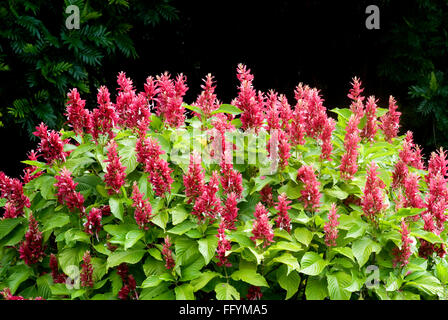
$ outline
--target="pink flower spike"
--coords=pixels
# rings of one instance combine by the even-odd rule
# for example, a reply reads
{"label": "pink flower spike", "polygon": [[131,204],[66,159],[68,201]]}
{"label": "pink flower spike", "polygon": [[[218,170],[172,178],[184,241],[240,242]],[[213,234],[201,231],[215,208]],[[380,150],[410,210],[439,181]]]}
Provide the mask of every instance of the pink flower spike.
{"label": "pink flower spike", "polygon": [[95,234],[98,240],[98,233],[101,229],[102,210],[96,208],[92,208],[88,214],[87,216],[87,220],[84,224],[84,231],[89,234],[91,235]]}
{"label": "pink flower spike", "polygon": [[132,207],[136,208],[135,209],[134,216],[137,223],[140,229],[148,230],[147,224],[149,224],[151,219],[153,216],[151,213],[152,207],[149,200],[143,198],[144,194],[140,192],[138,187],[137,182],[134,182],[133,188],[133,192],[131,198],[133,201]]}
{"label": "pink flower spike", "polygon": [[106,169],[106,173],[104,176],[105,184],[109,187],[108,191],[109,195],[117,194],[120,192],[120,188],[125,184],[126,172],[125,173],[126,168],[121,164],[120,159],[118,155],[117,148],[117,144],[115,140],[111,140],[108,145],[108,153],[106,162],[109,162]]}
{"label": "pink flower spike", "polygon": [[394,98],[394,97],[390,96],[389,101],[389,109],[387,113],[380,118],[381,123],[380,127],[383,131],[386,141],[391,143],[393,138],[397,137],[400,125],[399,125],[401,113],[397,111],[398,107]]}
{"label": "pink flower spike", "polygon": [[269,222],[268,212],[264,206],[260,202],[256,206],[254,214],[255,220],[253,224],[252,233],[253,235],[250,239],[256,244],[256,239],[261,239],[263,244],[263,248],[267,246],[273,242],[274,234],[272,227]]}
{"label": "pink flower spike", "polygon": [[278,216],[276,220],[275,221],[278,228],[285,230],[288,232],[292,231],[291,230],[291,220],[288,214],[288,210],[292,207],[288,205],[292,202],[289,200],[287,200],[287,197],[285,193],[284,193],[278,196],[278,202],[275,208],[278,212]]}
{"label": "pink flower spike", "polygon": [[82,100],[76,88],[73,88],[68,94],[68,101],[66,107],[66,113],[67,119],[70,125],[73,129],[76,134],[81,134],[84,132],[90,132],[92,125],[92,120],[90,112],[85,108],[85,100]]}
{"label": "pink flower spike", "polygon": [[93,287],[94,282],[93,279],[93,265],[92,267],[90,252],[86,251],[83,257],[83,262],[81,266],[82,268],[80,276],[81,284],[82,287]]}
{"label": "pink flower spike", "polygon": [[384,182],[378,177],[377,166],[373,161],[369,166],[367,170],[367,178],[362,199],[362,208],[365,216],[377,226],[378,220],[378,216],[386,207],[384,201],[384,197],[383,190],[385,186]]}
{"label": "pink flower spike", "polygon": [[43,241],[42,232],[39,231],[38,227],[38,223],[35,219],[31,213],[29,219],[29,226],[28,230],[25,235],[25,240],[21,244],[19,248],[20,258],[24,260],[25,264],[30,265],[34,264],[42,260],[45,255],[43,245]]}
{"label": "pink flower spike", "polygon": [[338,232],[337,227],[339,225],[339,221],[338,220],[340,216],[341,215],[337,214],[337,209],[335,204],[333,203],[329,211],[328,216],[328,222],[324,225],[325,237],[325,241],[326,245],[330,247],[332,246],[336,246],[336,240],[338,236]]}
{"label": "pink flower spike", "polygon": [[70,211],[74,211],[76,209],[80,210],[81,215],[85,215],[84,198],[80,192],[76,192],[76,186],[79,184],[74,182],[71,176],[71,172],[64,167],[55,177],[57,181],[54,186],[56,187],[57,193],[58,202],[67,206]]}
{"label": "pink flower spike", "polygon": [[412,241],[409,237],[409,233],[410,233],[406,224],[404,220],[402,220],[401,223],[401,231],[400,229],[401,237],[401,247],[399,248],[394,248],[392,252],[394,256],[393,263],[395,268],[398,264],[400,267],[404,267],[409,263],[409,259],[412,253],[411,251],[411,247]]}
{"label": "pink flower spike", "polygon": [[319,191],[320,182],[317,179],[314,173],[314,169],[310,166],[303,165],[298,171],[297,179],[304,184],[304,189],[301,190],[301,200],[304,202],[305,208],[317,213],[320,202],[321,195]]}

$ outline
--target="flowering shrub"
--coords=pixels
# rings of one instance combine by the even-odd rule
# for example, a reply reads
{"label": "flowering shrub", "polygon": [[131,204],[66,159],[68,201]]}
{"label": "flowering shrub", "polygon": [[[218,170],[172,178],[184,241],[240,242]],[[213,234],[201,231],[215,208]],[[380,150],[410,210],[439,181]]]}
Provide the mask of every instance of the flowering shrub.
{"label": "flowering shrub", "polygon": [[98,107],[89,111],[75,88],[68,93],[67,114],[69,130],[49,131],[44,124],[37,126],[35,134],[40,140],[36,151],[30,152],[22,180],[8,177],[0,171],[0,203],[4,210],[0,224],[0,290],[4,299],[363,299],[443,299],[447,298],[448,266],[445,258],[447,234],[445,226],[448,203],[448,161],[443,150],[433,153],[426,164],[410,132],[398,137],[400,115],[394,98],[390,98],[388,108],[380,108],[375,97],[364,97],[361,81],[355,77],[349,95],[349,108],[327,110],[319,91],[302,84],[297,85],[294,106],[284,96],[272,91],[267,94],[255,90],[251,71],[241,64],[237,69],[239,95],[229,105],[217,101],[213,77],[208,74],[197,101],[188,106],[182,99],[188,89],[185,76],[171,77],[168,73],[148,78],[141,93],[124,73],[119,73],[117,95],[114,103],[106,86],[98,88]]}

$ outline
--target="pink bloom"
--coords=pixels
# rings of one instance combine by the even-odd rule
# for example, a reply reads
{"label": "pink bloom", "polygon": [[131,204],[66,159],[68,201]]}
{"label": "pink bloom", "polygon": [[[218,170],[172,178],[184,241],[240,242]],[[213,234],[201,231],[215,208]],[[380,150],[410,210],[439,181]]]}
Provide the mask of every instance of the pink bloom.
{"label": "pink bloom", "polygon": [[[35,166],[30,166],[24,169],[24,171],[23,181],[26,184],[31,181],[40,176],[43,174],[43,171],[37,171],[39,167]],[[28,155],[28,160],[33,161],[38,161],[38,157],[41,155],[36,154],[35,150],[31,150]]]}
{"label": "pink bloom", "polygon": [[217,197],[217,193],[219,189],[219,177],[215,170],[210,179],[209,184],[205,185],[203,193],[196,199],[192,212],[192,214],[198,218],[199,222],[201,222],[208,218],[211,220],[208,222],[213,222],[218,214],[221,214],[221,201],[219,197]]}
{"label": "pink bloom", "polygon": [[366,119],[366,123],[364,128],[362,132],[362,137],[367,138],[368,141],[374,141],[374,138],[377,131],[377,114],[376,116],[377,110],[377,101],[374,96],[370,96],[367,101],[365,111]]}
{"label": "pink bloom", "polygon": [[83,262],[81,266],[82,268],[80,275],[81,285],[83,287],[93,287],[93,267],[91,263],[91,259],[90,252],[86,251],[83,257]]}
{"label": "pink bloom", "polygon": [[162,250],[162,254],[165,260],[165,265],[167,269],[171,269],[174,268],[175,264],[174,258],[172,256],[172,251],[170,250],[171,244],[170,239],[167,235],[164,240],[164,244]]}
{"label": "pink bloom", "polygon": [[272,161],[278,161],[281,170],[284,170],[288,165],[288,160],[291,156],[290,151],[291,147],[288,140],[286,133],[282,130],[271,131],[271,136],[268,142],[267,147],[268,152],[270,157],[275,159]]}
{"label": "pink bloom", "polygon": [[150,166],[151,170],[148,178],[149,182],[153,185],[153,189],[156,196],[160,197],[164,197],[164,193],[171,192],[171,186],[174,180],[171,176],[172,171],[173,171],[165,160],[161,158],[157,158],[152,162]]}
{"label": "pink bloom", "polygon": [[101,229],[102,210],[96,208],[92,208],[87,216],[87,220],[84,224],[84,231],[89,234],[93,235],[94,233],[98,238],[98,233]]}
{"label": "pink bloom", "polygon": [[424,207],[424,203],[422,198],[421,197],[419,189],[419,181],[420,177],[415,173],[409,173],[405,179],[404,186],[405,188],[405,192],[407,200],[405,206],[408,207],[418,208],[422,208]]}
{"label": "pink bloom", "polygon": [[260,287],[251,285],[248,290],[248,293],[246,297],[249,300],[261,300],[261,299],[263,295]]}
{"label": "pink bloom", "polygon": [[297,103],[294,111],[292,115],[292,120],[288,130],[289,135],[292,145],[296,146],[297,145],[301,145],[305,144],[305,136],[306,132],[305,127],[305,119],[304,112],[305,114],[304,106],[305,102],[300,99]]}
{"label": "pink bloom", "polygon": [[365,98],[361,95],[364,90],[365,89],[361,88],[362,84],[361,80],[356,77],[355,76],[352,80],[352,89],[349,90],[349,92],[348,97],[353,100],[356,101],[363,101]]}
{"label": "pink bloom", "polygon": [[85,212],[84,203],[84,198],[80,192],[76,192],[75,189],[78,184],[74,182],[71,176],[71,172],[64,167],[61,170],[58,175],[55,176],[57,182],[54,186],[56,187],[57,191],[57,195],[59,203],[67,205],[70,211],[73,211],[77,208],[83,216]]}
{"label": "pink bloom", "polygon": [[397,188],[403,185],[404,182],[408,174],[409,170],[407,165],[403,160],[399,159],[397,163],[395,164],[395,168],[392,174],[392,188]]}
{"label": "pink bloom", "polygon": [[337,245],[336,240],[338,236],[338,231],[337,227],[339,224],[338,218],[341,216],[337,213],[337,209],[335,204],[333,203],[329,211],[328,216],[328,222],[324,225],[325,237],[325,242],[328,247],[335,246]]}
{"label": "pink bloom", "polygon": [[187,203],[190,203],[203,193],[204,187],[205,186],[204,179],[205,175],[201,163],[201,156],[197,153],[192,153],[190,156],[190,161],[189,165],[188,172],[183,178],[185,189],[185,194],[187,198]]}
{"label": "pink bloom", "polygon": [[107,135],[109,139],[113,139],[115,135],[112,130],[116,126],[119,121],[119,118],[114,106],[110,100],[110,95],[108,90],[106,86],[102,86],[98,89],[97,100],[99,108],[93,110],[92,115],[92,129],[91,131],[93,139],[96,141],[98,140],[100,134]]}
{"label": "pink bloom", "polygon": [[446,158],[446,154],[442,147],[438,152],[432,152],[431,155],[430,159],[428,162],[428,172],[425,178],[425,179],[427,183],[438,174],[440,174],[446,179],[448,175],[448,161]]}
{"label": "pink bloom", "polygon": [[118,155],[117,148],[117,143],[113,140],[111,140],[108,145],[108,153],[106,162],[108,163],[106,170],[107,171],[104,176],[105,184],[109,187],[108,191],[109,195],[117,194],[120,192],[120,188],[125,184],[126,172],[125,173],[126,168],[121,164],[120,159]]}
{"label": "pink bloom", "polygon": [[29,221],[29,226],[28,230],[25,235],[25,240],[21,244],[19,249],[20,257],[24,262],[28,265],[34,264],[40,261],[45,255],[43,246],[42,245],[43,240],[42,233],[38,228],[38,223],[30,212]]}
{"label": "pink bloom", "polygon": [[346,133],[345,137],[344,142],[345,153],[342,155],[340,168],[341,176],[344,180],[349,180],[354,176],[358,169],[358,165],[357,163],[359,142],[361,141],[360,134],[360,130],[358,129],[359,119],[356,115],[352,115],[350,118],[346,128]]}
{"label": "pink bloom", "polygon": [[241,115],[242,129],[246,130],[254,128],[256,133],[262,127],[264,116],[263,110],[264,108],[264,100],[261,92],[257,95],[252,83],[253,79],[253,75],[250,74],[250,69],[246,70],[246,66],[240,63],[237,68],[237,77],[240,82],[238,97],[232,101],[232,105],[234,105],[243,111]]}
{"label": "pink bloom", "polygon": [[319,206],[321,194],[320,195],[319,188],[320,184],[317,179],[314,173],[314,169],[311,166],[303,165],[298,171],[297,179],[303,183],[305,187],[301,191],[301,199],[304,203],[305,208],[310,210],[314,212],[314,211],[318,211],[317,209]]}
{"label": "pink bloom", "polygon": [[149,124],[150,122],[151,113],[149,107],[146,97],[144,93],[139,93],[138,95],[134,95],[128,106],[126,110],[126,116],[125,114],[126,120],[125,125],[129,128],[136,128],[140,122],[144,123]]}
{"label": "pink bloom", "polygon": [[228,262],[228,257],[226,256],[226,252],[231,250],[231,245],[230,241],[226,238],[225,229],[226,231],[226,223],[223,219],[219,225],[217,237],[218,237],[218,239],[217,256],[219,260],[217,264],[219,266],[224,266],[229,267],[233,266]]}
{"label": "pink bloom", "polygon": [[269,185],[267,185],[260,191],[261,201],[268,207],[272,207],[274,204],[273,198],[272,189]]}
{"label": "pink bloom", "polygon": [[286,199],[288,198],[284,192],[283,194],[279,195],[277,204],[275,207],[276,210],[278,210],[278,215],[276,220],[275,221],[278,228],[285,230],[288,232],[292,231],[291,230],[291,223],[290,225],[291,220],[288,214],[288,210],[292,208],[288,205],[292,202]]}
{"label": "pink bloom", "polygon": [[14,178],[10,178],[0,171],[0,197],[7,200],[5,207],[5,212],[2,219],[15,218],[24,214],[24,207],[30,208],[31,204],[29,198],[24,195],[23,188],[23,184],[18,179]]}
{"label": "pink bloom", "polygon": [[242,177],[241,173],[233,169],[233,163],[227,163],[224,159],[221,163],[221,177],[220,179],[223,189],[226,194],[234,193],[239,199],[242,195],[243,189],[242,181]]}
{"label": "pink bloom", "polygon": [[362,101],[360,100],[356,100],[351,103],[350,108],[351,112],[359,119],[363,118],[364,114],[364,106]]}
{"label": "pink bloom", "polygon": [[167,124],[172,127],[180,127],[184,123],[185,117],[185,109],[183,106],[183,97],[188,89],[186,85],[186,79],[181,73],[174,82],[168,73],[164,73],[163,75],[157,77],[157,83],[159,94],[153,99],[157,102],[156,107],[156,113],[158,116],[162,115]]}
{"label": "pink bloom", "polygon": [[278,110],[279,110],[279,114],[281,121],[281,128],[286,131],[288,131],[290,127],[289,121],[291,120],[293,116],[293,112],[289,103],[288,102],[287,98],[284,94],[280,94],[279,98],[279,102],[280,104]]}
{"label": "pink bloom", "polygon": [[121,277],[123,285],[118,294],[119,299],[123,300],[127,300],[128,298],[133,299],[138,299],[138,295],[136,289],[136,282],[133,276],[134,275],[129,274],[128,272],[128,268],[126,264],[127,263],[123,263],[118,266],[117,270],[117,274]]}
{"label": "pink bloom", "polygon": [[52,163],[56,160],[60,160],[64,162],[70,153],[63,151],[66,140],[62,141],[59,133],[53,130],[49,131],[47,127],[43,122],[40,125],[36,127],[36,132],[32,133],[36,136],[41,139],[38,148],[38,152],[42,153],[43,157],[48,164]]}
{"label": "pink bloom", "polygon": [[143,198],[144,194],[139,191],[136,181],[135,183],[134,181],[132,197],[131,198],[133,201],[132,207],[136,208],[135,209],[134,216],[137,223],[140,229],[144,229],[147,230],[148,228],[147,223],[148,225],[152,217],[151,213],[152,209],[150,202],[146,199]]}
{"label": "pink bloom", "polygon": [[393,262],[395,268],[399,264],[401,268],[405,266],[409,263],[409,259],[412,253],[411,250],[411,245],[412,241],[409,237],[409,233],[410,233],[406,224],[404,220],[402,220],[401,223],[401,231],[400,229],[401,237],[401,248],[394,248],[392,252],[394,256],[395,256]]}
{"label": "pink bloom", "polygon": [[331,160],[330,156],[333,149],[332,138],[332,132],[334,131],[336,123],[333,118],[328,118],[325,125],[319,138],[320,138],[322,142],[321,149],[322,151],[320,157],[321,159],[325,159],[331,161]]}
{"label": "pink bloom", "polygon": [[[197,99],[194,105],[198,106],[202,111],[206,119],[210,117],[213,111],[219,108],[220,104],[217,99],[217,95],[214,93],[216,86],[214,86],[214,82],[213,78],[214,78],[211,74],[207,74],[206,78],[203,80],[204,84],[200,86],[203,90]],[[196,115],[200,118],[199,114]]]}
{"label": "pink bloom", "polygon": [[383,190],[385,186],[384,182],[378,177],[377,165],[372,161],[367,170],[367,178],[362,198],[362,208],[365,216],[370,220],[376,224],[377,223],[378,215],[386,206],[384,202],[384,197]]}
{"label": "pink bloom", "polygon": [[66,275],[62,273],[59,273],[58,262],[56,256],[53,254],[51,254],[50,257],[50,261],[49,263],[51,271],[52,269],[52,274],[53,282],[56,283],[65,283],[66,281]]}
{"label": "pink bloom", "polygon": [[399,125],[401,113],[397,111],[398,107],[394,98],[390,95],[389,102],[389,111],[384,115],[380,119],[381,122],[380,127],[383,131],[386,141],[391,142],[393,138],[397,137],[400,125]]}
{"label": "pink bloom", "polygon": [[85,100],[82,100],[76,88],[73,88],[68,94],[68,101],[66,107],[66,114],[69,124],[73,129],[76,134],[81,134],[84,132],[89,132],[91,125],[91,115],[89,111],[85,107]]}
{"label": "pink bloom", "polygon": [[236,194],[232,192],[227,197],[227,199],[225,205],[222,210],[221,214],[222,218],[222,222],[226,229],[236,229],[235,226],[235,222],[237,219],[238,213],[237,200],[237,196]]}
{"label": "pink bloom", "polygon": [[434,232],[436,234],[440,234],[444,229],[444,224],[448,217],[445,212],[448,208],[448,192],[447,183],[442,174],[443,173],[438,173],[435,177],[431,178],[429,182],[429,193],[425,200],[426,207],[427,209],[424,214],[423,217],[425,221],[425,230]]}
{"label": "pink bloom", "polygon": [[424,166],[422,161],[420,148],[413,143],[412,131],[408,131],[405,138],[403,142],[402,148],[399,153],[399,160],[396,164],[395,169],[393,173],[393,178],[392,187],[395,188],[403,185],[405,179],[408,173],[408,164],[418,169],[423,170]]}
{"label": "pink bloom", "polygon": [[268,245],[273,242],[274,234],[272,227],[269,222],[268,212],[264,206],[260,202],[256,206],[254,214],[255,220],[253,224],[252,232],[253,236],[250,239],[256,244],[256,239],[261,239],[264,247]]}
{"label": "pink bloom", "polygon": [[277,130],[281,128],[280,119],[280,114],[279,110],[280,108],[280,104],[278,99],[278,95],[275,91],[271,90],[268,94],[267,98],[266,107],[266,116],[267,124],[266,129],[269,131],[273,129],[277,129]]}
{"label": "pink bloom", "polygon": [[444,258],[444,257],[446,253],[446,249],[445,244],[438,243],[434,244],[430,243],[423,239],[419,239],[420,241],[420,245],[419,250],[418,252],[420,257],[427,259],[433,255],[433,253],[436,253],[440,258]]}
{"label": "pink bloom", "polygon": [[158,89],[157,81],[151,76],[150,75],[147,79],[145,84],[144,85],[144,89],[146,98],[151,101],[155,98],[155,97],[160,91],[159,87]]}
{"label": "pink bloom", "polygon": [[[300,107],[302,114],[303,122],[307,135],[313,138],[317,138],[321,133],[325,125],[327,120],[326,109],[323,105],[323,100],[320,95],[318,90],[314,88],[312,89],[308,86],[304,86],[300,82],[295,91],[295,96],[297,103]],[[296,110],[298,107],[296,105]]]}

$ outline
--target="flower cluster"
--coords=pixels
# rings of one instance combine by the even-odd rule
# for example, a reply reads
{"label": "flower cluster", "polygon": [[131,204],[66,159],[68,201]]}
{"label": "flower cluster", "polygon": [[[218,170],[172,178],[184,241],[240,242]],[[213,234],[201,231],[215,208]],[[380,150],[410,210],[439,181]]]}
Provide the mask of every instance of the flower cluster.
{"label": "flower cluster", "polygon": [[361,88],[362,84],[362,83],[359,78],[355,77],[352,80],[352,89],[349,90],[349,94],[347,95],[351,100],[356,101],[354,102],[361,101],[361,102],[366,98],[361,95],[364,90],[364,88]]}
{"label": "flower cluster", "polygon": [[65,283],[67,278],[65,274],[61,273],[59,273],[59,268],[57,259],[55,255],[51,253],[50,257],[50,261],[49,263],[51,271],[52,278],[54,283]]}
{"label": "flower cluster", "polygon": [[102,210],[97,208],[92,208],[88,214],[87,215],[87,220],[84,224],[84,231],[89,234],[94,235],[92,234],[96,234],[97,239],[98,237],[98,233],[101,229]]}
{"label": "flower cluster", "polygon": [[354,113],[350,118],[346,128],[346,134],[344,140],[344,145],[345,153],[342,155],[340,167],[340,174],[342,179],[349,180],[354,176],[358,169],[358,161],[357,163],[358,155],[358,151],[359,145],[358,145],[361,140],[360,135],[360,131],[358,127],[360,120]]}
{"label": "flower cluster", "polygon": [[367,101],[366,104],[365,109],[366,123],[363,130],[361,134],[362,137],[367,139],[369,141],[374,141],[374,138],[378,128],[377,123],[377,104],[378,100],[376,100],[374,96],[370,96]]}
{"label": "flower cluster", "polygon": [[313,211],[317,211],[318,206],[319,207],[321,195],[319,191],[320,182],[317,179],[315,175],[314,170],[311,166],[304,165],[298,170],[297,179],[302,182],[304,186],[301,191],[301,199],[304,203],[306,209]]}
{"label": "flower cluster", "polygon": [[104,177],[105,184],[109,187],[108,191],[109,195],[117,194],[120,192],[120,188],[125,184],[126,172],[125,173],[126,168],[121,164],[120,159],[118,155],[117,148],[117,143],[112,139],[108,145],[108,149],[107,160],[105,160],[108,164],[106,170],[107,171]]}
{"label": "flower cluster", "polygon": [[276,210],[278,210],[278,216],[276,220],[275,220],[277,228],[283,229],[290,233],[291,230],[291,220],[288,214],[288,210],[292,207],[288,205],[292,202],[289,200],[287,200],[287,197],[285,193],[278,195],[278,201],[276,206],[275,207]]}
{"label": "flower cluster", "polygon": [[200,155],[196,153],[192,153],[190,156],[190,161],[187,174],[183,176],[183,180],[185,187],[185,195],[187,198],[187,203],[191,203],[193,201],[199,196],[201,195],[204,189],[205,184],[204,179],[205,176],[203,168],[202,168]]}
{"label": "flower cluster", "polygon": [[[5,300],[12,300],[10,301],[17,300],[27,300],[22,296],[16,296],[12,295],[10,288],[6,288],[1,291],[0,290],[0,295],[2,295],[3,296]],[[45,300],[41,297],[37,297],[33,299],[31,297],[29,300]]]}
{"label": "flower cluster", "polygon": [[394,248],[392,252],[394,256],[393,265],[395,266],[400,265],[400,267],[404,267],[405,266],[409,263],[409,259],[412,253],[411,251],[411,247],[412,241],[409,237],[410,232],[404,220],[402,220],[401,223],[401,231],[400,229],[401,237],[401,247],[399,248]]}
{"label": "flower cluster", "polygon": [[175,265],[175,261],[172,255],[172,252],[170,248],[172,244],[170,239],[167,235],[167,237],[165,237],[163,246],[162,250],[162,254],[164,258],[165,262],[165,267],[168,269],[173,269]]}
{"label": "flower cluster", "polygon": [[[38,167],[33,165],[26,167],[24,170],[23,182],[26,184],[31,181],[40,176],[43,174],[43,171],[38,170]],[[28,155],[28,160],[31,161],[38,161],[38,159],[39,155],[33,150],[31,150]]]}
{"label": "flower cluster", "polygon": [[321,159],[325,159],[331,161],[331,158],[330,158],[333,148],[332,138],[332,134],[335,128],[336,123],[334,119],[330,118],[328,118],[319,137],[322,142],[321,149],[321,153],[320,157]]}
{"label": "flower cluster", "polygon": [[31,203],[28,197],[24,195],[23,189],[23,185],[19,179],[7,177],[4,173],[0,171],[0,197],[6,199],[5,210],[3,217],[3,219],[11,218],[15,218],[24,214],[24,207],[30,208]]}
{"label": "flower cluster", "polygon": [[269,222],[268,212],[266,208],[260,203],[258,203],[255,208],[254,216],[255,220],[253,224],[252,232],[253,236],[249,238],[256,244],[256,240],[258,239],[262,240],[263,247],[269,246],[268,245],[273,242],[274,234],[272,227]]}
{"label": "flower cluster", "polygon": [[54,161],[59,160],[65,162],[69,154],[69,152],[64,151],[64,145],[66,144],[66,140],[62,140],[60,134],[53,130],[49,131],[47,126],[43,123],[36,127],[36,131],[32,133],[41,140],[38,146],[38,152],[40,152],[45,160],[48,164],[52,164]]}
{"label": "flower cluster", "polygon": [[25,235],[25,240],[21,244],[19,249],[20,257],[27,265],[31,265],[36,263],[40,261],[45,255],[43,245],[43,241],[42,232],[39,231],[38,227],[38,223],[35,219],[31,213],[29,219],[29,226],[28,230]]}
{"label": "flower cluster", "polygon": [[106,86],[102,86],[98,89],[97,100],[99,107],[94,109],[92,112],[92,126],[91,133],[93,138],[96,143],[100,135],[107,135],[108,139],[113,139],[115,135],[112,129],[117,125],[119,121],[119,117],[116,111],[114,106],[110,100],[110,94]]}
{"label": "flower cluster", "polygon": [[377,166],[374,162],[371,162],[367,170],[367,178],[364,190],[363,191],[362,202],[361,202],[364,215],[371,221],[376,224],[378,220],[378,216],[385,208],[383,189],[385,188],[384,182],[378,177]]}
{"label": "flower cluster", "polygon": [[92,126],[92,118],[90,113],[85,107],[85,100],[82,100],[79,93],[75,87],[68,94],[68,101],[66,107],[66,114],[69,125],[73,128],[73,131],[77,134],[81,134],[84,132],[88,132]]}
{"label": "flower cluster", "polygon": [[127,300],[128,298],[133,299],[138,299],[138,295],[136,289],[136,283],[135,279],[131,273],[130,275],[128,269],[127,264],[123,263],[118,266],[117,271],[117,272],[121,279],[123,284],[118,294],[119,299],[123,300]]}
{"label": "flower cluster", "polygon": [[261,300],[261,299],[263,295],[260,287],[251,285],[248,290],[248,292],[246,298],[249,300]]}
{"label": "flower cluster", "polygon": [[224,220],[223,219],[219,225],[217,237],[218,237],[217,255],[218,259],[219,260],[217,264],[218,266],[222,266],[231,267],[231,263],[228,262],[228,258],[226,254],[226,252],[231,250],[231,245],[230,241],[226,238],[225,229],[226,231],[226,224]]}
{"label": "flower cluster", "polygon": [[[217,99],[217,95],[214,93],[216,86],[214,86],[214,82],[213,78],[214,78],[211,74],[207,74],[206,78],[203,80],[204,84],[200,86],[203,90],[198,97],[194,105],[199,107],[204,115],[206,119],[210,117],[213,111],[219,108],[220,104]],[[201,114],[195,114],[200,118],[201,118]]]}
{"label": "flower cluster", "polygon": [[210,179],[209,183],[205,185],[203,192],[196,200],[194,204],[193,209],[191,213],[198,218],[199,222],[202,222],[208,218],[210,223],[213,222],[218,214],[221,214],[221,199],[217,195],[219,188],[219,177],[215,170]]}
{"label": "flower cluster", "polygon": [[83,262],[81,265],[82,270],[81,271],[80,275],[81,285],[83,287],[93,287],[94,282],[93,279],[93,265],[92,267],[90,252],[86,251],[83,257]]}
{"label": "flower cluster", "polygon": [[398,105],[397,107],[396,101],[393,96],[390,96],[389,101],[389,108],[387,113],[383,115],[380,119],[381,122],[379,126],[383,131],[385,138],[388,142],[392,142],[393,138],[397,137],[399,128],[399,124],[401,113],[397,111]]}
{"label": "flower cluster", "polygon": [[242,130],[247,130],[253,128],[257,132],[262,127],[264,118],[264,104],[265,104],[263,95],[260,91],[257,95],[252,83],[254,78],[252,74],[250,74],[250,69],[246,69],[246,65],[239,64],[237,68],[237,77],[240,82],[238,97],[233,100],[231,105],[234,105],[244,112],[241,114]]}
{"label": "flower cluster", "polygon": [[140,191],[136,182],[134,182],[133,189],[132,197],[131,198],[133,201],[132,207],[135,207],[134,216],[136,221],[140,229],[144,229],[147,230],[148,228],[147,223],[148,225],[152,217],[151,213],[152,209],[150,202],[146,199],[143,198],[144,194],[140,192]]}
{"label": "flower cluster", "polygon": [[337,209],[335,203],[333,203],[329,211],[328,216],[328,222],[324,225],[325,237],[325,242],[327,246],[336,246],[336,240],[338,236],[338,231],[337,226],[339,225],[339,221],[338,220],[340,216],[341,215],[337,214]]}
{"label": "flower cluster", "polygon": [[223,189],[226,194],[234,193],[239,199],[242,195],[243,189],[242,181],[242,177],[241,173],[233,169],[233,164],[227,162],[223,159],[221,163],[221,174],[220,181]]}
{"label": "flower cluster", "polygon": [[70,211],[74,211],[76,209],[80,210],[81,215],[85,215],[84,198],[80,192],[76,192],[75,188],[79,184],[74,182],[71,176],[71,172],[64,167],[61,170],[59,174],[55,176],[57,182],[54,186],[56,187],[57,191],[57,196],[59,203],[64,204],[68,207]]}
{"label": "flower cluster", "polygon": [[236,194],[232,192],[227,197],[225,205],[222,209],[221,214],[222,218],[222,222],[226,229],[236,229],[235,224],[237,220],[238,213],[237,200],[237,196]]}
{"label": "flower cluster", "polygon": [[260,192],[261,202],[262,202],[268,207],[272,207],[274,204],[273,196],[272,192],[272,188],[268,185],[265,185]]}

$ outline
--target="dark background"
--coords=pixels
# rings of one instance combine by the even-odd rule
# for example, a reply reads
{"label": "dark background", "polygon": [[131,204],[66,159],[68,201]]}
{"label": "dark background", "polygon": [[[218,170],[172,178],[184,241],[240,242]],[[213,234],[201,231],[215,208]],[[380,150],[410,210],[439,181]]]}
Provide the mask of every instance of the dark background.
{"label": "dark background", "polygon": [[[294,104],[294,88],[300,81],[321,90],[327,108],[349,107],[347,95],[353,76],[360,77],[365,88],[364,95],[375,95],[379,100],[379,107],[387,108],[388,95],[396,96],[400,109],[409,89],[378,75],[378,69],[387,51],[393,44],[385,39],[393,24],[411,10],[416,10],[405,1],[310,1],[304,1],[272,1],[264,3],[252,1],[173,1],[173,5],[178,9],[179,19],[173,22],[162,22],[150,32],[144,27],[134,29],[131,34],[140,58],[130,59],[116,55],[103,62],[102,69],[109,89],[112,93],[117,86],[115,80],[119,71],[124,71],[133,79],[137,89],[142,90],[146,77],[168,71],[172,74],[183,73],[187,76],[189,88],[184,102],[190,103],[195,100],[200,91],[202,80],[207,73],[213,73],[217,82],[218,99],[228,104],[237,94],[236,68],[238,63],[245,63],[255,76],[254,84],[257,90],[266,91],[270,89],[286,94],[290,104]],[[0,129],[2,155],[0,159],[0,169],[9,175],[19,176],[23,168],[18,162],[26,159],[26,152],[37,146],[37,141],[30,141],[29,136],[21,126],[10,126]],[[369,4],[376,4],[380,7],[381,30],[366,30],[365,21],[368,16],[365,11]],[[89,109],[95,107],[96,93],[82,98],[87,99]],[[402,132],[408,129],[415,129],[407,123],[407,118],[405,114],[402,119]],[[416,143],[423,143],[416,134]]]}

